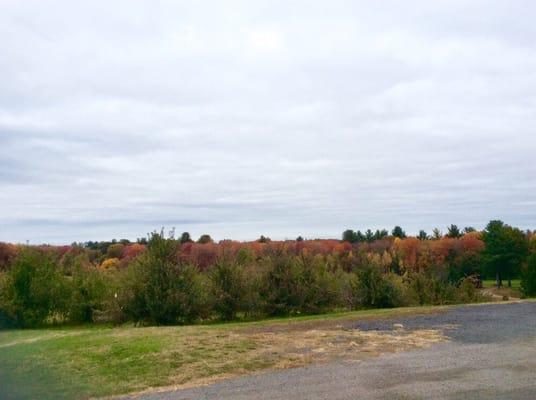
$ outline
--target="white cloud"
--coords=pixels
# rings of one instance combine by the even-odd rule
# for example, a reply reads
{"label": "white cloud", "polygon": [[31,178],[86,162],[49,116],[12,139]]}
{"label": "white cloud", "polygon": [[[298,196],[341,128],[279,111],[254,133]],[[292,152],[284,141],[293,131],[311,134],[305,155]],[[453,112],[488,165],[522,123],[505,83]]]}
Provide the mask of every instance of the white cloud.
{"label": "white cloud", "polygon": [[59,0],[51,2],[3,1],[0,24],[0,240],[65,242],[116,237],[134,238],[164,224],[197,235],[208,232],[219,238],[253,239],[262,233],[275,238],[338,236],[347,226],[361,229],[402,225],[409,231],[451,224],[483,226],[489,218],[500,218],[525,228],[536,227],[533,205],[536,195],[535,137],[536,68],[536,9],[530,1],[494,2],[483,1],[337,2],[219,2],[205,1],[188,5],[175,2],[93,2],[81,4]]}

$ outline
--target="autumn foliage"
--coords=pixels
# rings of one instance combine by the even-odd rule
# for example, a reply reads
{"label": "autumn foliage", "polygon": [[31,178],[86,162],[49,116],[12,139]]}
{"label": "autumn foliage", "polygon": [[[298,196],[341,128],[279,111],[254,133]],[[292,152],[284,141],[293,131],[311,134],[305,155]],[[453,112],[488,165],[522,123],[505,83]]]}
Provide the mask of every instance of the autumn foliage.
{"label": "autumn foliage", "polygon": [[[207,238],[199,241],[176,239],[157,232],[135,244],[128,241],[92,242],[67,246],[24,246],[0,243],[0,315],[0,319],[16,325],[29,320],[34,326],[53,317],[73,322],[111,321],[122,322],[130,320],[148,324],[170,324],[217,317],[227,320],[239,318],[256,318],[266,315],[282,315],[302,313],[316,313],[335,309],[371,307],[388,307],[423,304],[446,304],[478,300],[478,294],[471,285],[473,277],[486,275],[486,247],[480,232],[472,231],[462,234],[429,238],[421,234],[417,238],[405,234],[388,235],[387,231],[368,232],[356,238],[350,235],[352,242],[341,240],[293,240],[279,241],[267,239],[245,242],[227,240],[216,242]],[[22,295],[16,291],[45,281],[39,275],[41,260],[46,260],[48,276],[56,280],[57,291],[39,292],[49,309],[40,309],[37,318],[17,302]],[[536,251],[534,236],[529,232],[526,246]],[[22,286],[13,279],[28,279]],[[22,254],[25,263],[16,263]],[[47,298],[59,294],[61,298]]]}

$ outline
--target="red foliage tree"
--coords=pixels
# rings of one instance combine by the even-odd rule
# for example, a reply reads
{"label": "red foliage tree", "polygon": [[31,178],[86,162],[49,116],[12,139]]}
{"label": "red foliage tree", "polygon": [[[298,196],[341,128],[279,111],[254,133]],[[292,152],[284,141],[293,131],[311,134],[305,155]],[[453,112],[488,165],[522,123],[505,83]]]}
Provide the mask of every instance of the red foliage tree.
{"label": "red foliage tree", "polygon": [[18,247],[12,244],[0,242],[0,270],[6,270],[17,255],[18,253]]}

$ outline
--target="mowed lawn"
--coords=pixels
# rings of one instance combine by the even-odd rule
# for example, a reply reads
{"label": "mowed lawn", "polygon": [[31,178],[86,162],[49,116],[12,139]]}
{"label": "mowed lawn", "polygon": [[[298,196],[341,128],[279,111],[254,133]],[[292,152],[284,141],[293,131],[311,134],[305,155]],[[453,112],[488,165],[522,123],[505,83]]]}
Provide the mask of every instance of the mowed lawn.
{"label": "mowed lawn", "polygon": [[216,378],[231,376],[273,368],[293,367],[351,352],[364,356],[416,346],[425,346],[441,339],[440,333],[432,332],[419,332],[399,334],[362,333],[342,327],[346,323],[359,319],[437,312],[445,307],[419,307],[337,313],[318,316],[298,317],[257,322],[165,327],[104,326],[52,328],[48,329],[0,331],[0,399],[53,399],[98,397],[139,391],[154,387],[204,383]]}

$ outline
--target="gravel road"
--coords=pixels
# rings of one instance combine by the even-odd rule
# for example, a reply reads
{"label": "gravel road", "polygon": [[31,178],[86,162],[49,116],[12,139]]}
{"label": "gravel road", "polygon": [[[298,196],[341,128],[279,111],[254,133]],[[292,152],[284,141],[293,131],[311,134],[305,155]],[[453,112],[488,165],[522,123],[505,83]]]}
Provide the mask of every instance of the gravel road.
{"label": "gravel road", "polygon": [[181,400],[202,399],[234,400],[291,399],[302,400],[328,399],[332,400],[347,399],[506,399],[510,400],[523,399],[536,400],[536,302],[460,306],[443,313],[428,315],[356,322],[353,327],[364,330],[390,330],[394,323],[402,323],[407,329],[420,328],[441,328],[451,340],[428,349],[389,354],[359,362],[342,361],[227,380],[209,386],[161,393],[147,394],[140,398],[147,400]]}

